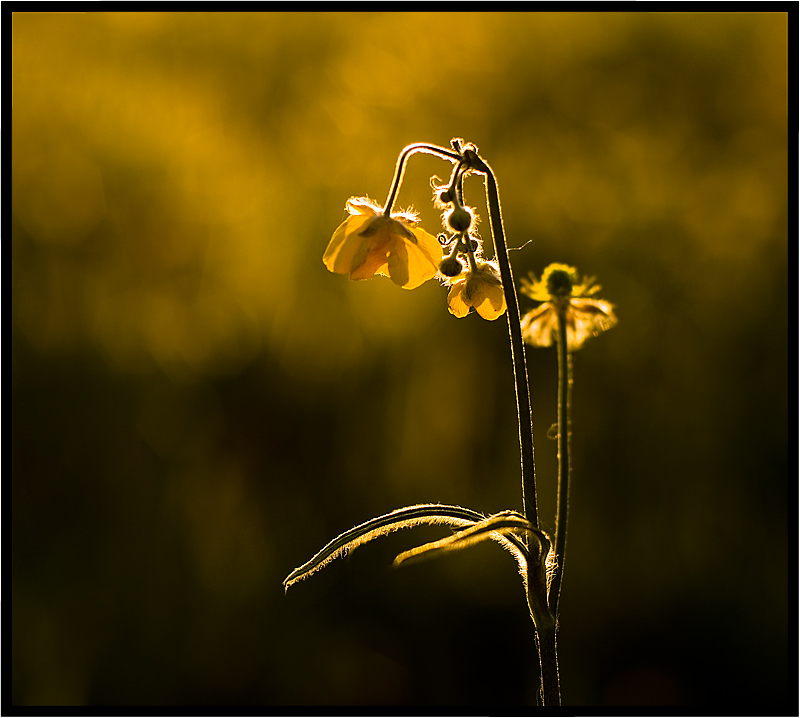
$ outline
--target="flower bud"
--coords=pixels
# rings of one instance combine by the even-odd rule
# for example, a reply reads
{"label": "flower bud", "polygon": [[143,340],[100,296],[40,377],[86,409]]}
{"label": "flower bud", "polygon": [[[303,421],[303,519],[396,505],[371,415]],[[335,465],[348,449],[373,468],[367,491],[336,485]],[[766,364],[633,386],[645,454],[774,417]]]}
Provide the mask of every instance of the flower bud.
{"label": "flower bud", "polygon": [[446,220],[450,228],[456,232],[467,232],[471,228],[473,221],[473,215],[469,209],[462,207],[454,207],[446,216]]}
{"label": "flower bud", "polygon": [[461,262],[454,256],[451,256],[444,259],[439,266],[439,271],[444,275],[450,277],[455,277],[462,273],[464,268]]}

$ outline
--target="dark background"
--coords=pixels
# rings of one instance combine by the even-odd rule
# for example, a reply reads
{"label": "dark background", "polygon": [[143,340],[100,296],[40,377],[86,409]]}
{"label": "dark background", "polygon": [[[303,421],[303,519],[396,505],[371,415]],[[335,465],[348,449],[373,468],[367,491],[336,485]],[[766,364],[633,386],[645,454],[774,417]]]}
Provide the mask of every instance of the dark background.
{"label": "dark background", "polygon": [[[786,705],[797,636],[789,634],[789,514],[788,413],[787,13],[366,13],[14,14],[12,20],[12,424],[11,701],[16,704],[503,705],[534,701],[533,632],[514,560],[494,544],[392,571],[393,555],[448,531],[420,527],[375,541],[283,594],[282,579],[336,534],[368,518],[408,504],[441,501],[488,512],[520,507],[516,420],[506,320],[454,319],[436,281],[405,292],[383,277],[357,283],[325,271],[321,256],[351,194],[386,198],[397,154],[409,142],[474,141],[497,173],[510,246],[517,279],[559,260],[597,277],[621,321],[575,355],[573,481],[559,653],[564,702],[573,705],[694,705],[720,711]],[[553,530],[556,445],[544,435],[556,416],[556,351],[529,348],[541,520]],[[398,205],[414,204],[429,232],[440,230],[427,180],[448,177],[450,164],[419,155],[410,162]],[[470,179],[465,190],[489,234],[481,180]]]}

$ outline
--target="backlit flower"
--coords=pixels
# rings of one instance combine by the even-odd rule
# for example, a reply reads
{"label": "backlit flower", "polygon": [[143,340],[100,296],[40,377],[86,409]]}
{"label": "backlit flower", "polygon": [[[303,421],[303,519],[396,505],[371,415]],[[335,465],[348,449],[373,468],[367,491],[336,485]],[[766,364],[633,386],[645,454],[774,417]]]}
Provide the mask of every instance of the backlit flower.
{"label": "backlit flower", "polygon": [[472,306],[482,318],[489,320],[495,320],[506,311],[506,304],[504,291],[496,266],[489,262],[480,262],[475,270],[471,269],[452,281],[450,291],[447,299],[449,312],[458,317],[465,317]]}
{"label": "backlit flower", "polygon": [[591,298],[601,287],[594,283],[594,277],[589,277],[580,282],[576,269],[565,264],[552,264],[545,269],[540,281],[522,280],[521,291],[533,299],[544,303],[521,318],[521,324],[524,341],[536,346],[551,346],[558,337],[558,315],[560,311],[565,311],[568,350],[574,351],[580,348],[588,337],[597,335],[615,325],[618,321],[613,311],[613,305],[605,301]]}
{"label": "backlit flower", "polygon": [[331,272],[349,275],[352,280],[366,279],[378,274],[389,276],[395,284],[407,289],[413,289],[437,274],[438,266],[442,259],[442,248],[437,238],[416,225],[419,219],[411,212],[392,213],[391,217],[384,214],[382,208],[367,198],[354,198],[348,199],[347,206],[350,215],[335,231],[323,256],[324,263]]}

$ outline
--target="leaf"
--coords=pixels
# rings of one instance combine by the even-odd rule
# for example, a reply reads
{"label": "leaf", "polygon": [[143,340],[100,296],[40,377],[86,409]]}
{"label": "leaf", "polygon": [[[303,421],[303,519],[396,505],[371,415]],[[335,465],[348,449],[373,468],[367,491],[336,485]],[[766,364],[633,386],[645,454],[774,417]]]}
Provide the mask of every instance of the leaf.
{"label": "leaf", "polygon": [[505,511],[486,518],[448,537],[422,545],[398,555],[394,563],[397,565],[433,552],[442,550],[447,551],[456,550],[467,547],[488,539],[496,540],[500,537],[513,544],[515,550],[523,554],[523,558],[527,558],[527,549],[523,550],[518,538],[511,532],[516,531],[534,532],[538,533],[526,518],[513,511]]}
{"label": "leaf", "polygon": [[542,557],[547,555],[550,549],[550,541],[546,534],[533,526],[525,517],[514,511],[504,511],[484,519],[448,537],[428,543],[405,552],[397,556],[394,563],[395,567],[406,561],[429,557],[431,553],[439,551],[450,551],[462,549],[488,539],[497,540],[514,555],[527,592],[527,568],[530,555],[530,550],[514,532],[522,531],[534,537],[538,544],[537,548],[536,559],[540,561]]}
{"label": "leaf", "polygon": [[353,549],[373,539],[397,530],[425,524],[441,524],[459,527],[474,525],[486,519],[483,514],[457,506],[438,504],[425,504],[402,508],[372,519],[341,534],[330,542],[306,563],[292,571],[283,582],[285,589],[322,568],[334,559],[344,555]]}

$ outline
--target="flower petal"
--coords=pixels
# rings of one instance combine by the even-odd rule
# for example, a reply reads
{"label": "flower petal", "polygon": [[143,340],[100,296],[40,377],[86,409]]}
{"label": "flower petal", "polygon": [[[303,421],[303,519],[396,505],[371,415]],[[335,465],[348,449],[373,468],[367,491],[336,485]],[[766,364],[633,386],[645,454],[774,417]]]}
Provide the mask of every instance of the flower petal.
{"label": "flower petal", "polygon": [[501,313],[505,310],[506,306],[505,293],[502,286],[496,287],[492,286],[487,289],[487,294],[493,308]]}
{"label": "flower petal", "polygon": [[323,255],[323,261],[330,272],[347,274],[352,271],[354,258],[363,246],[364,239],[359,236],[359,231],[370,218],[368,215],[351,215],[336,229]]}
{"label": "flower petal", "polygon": [[462,318],[468,314],[471,306],[465,299],[464,292],[466,285],[466,280],[461,280],[452,284],[447,300],[449,312],[457,317]]}
{"label": "flower petal", "polygon": [[443,255],[443,248],[437,237],[431,234],[420,227],[409,228],[416,238],[416,245],[420,252],[436,267],[441,263]]}
{"label": "flower petal", "polygon": [[376,202],[367,197],[352,197],[347,200],[346,207],[347,211],[352,215],[363,215],[372,216],[381,214],[383,210]]}
{"label": "flower petal", "polygon": [[603,329],[609,328],[617,323],[617,319],[613,311],[613,305],[603,300],[587,299],[577,298],[570,301],[574,310],[580,314],[587,315],[587,320],[590,316],[593,321],[604,323]]}
{"label": "flower petal", "polygon": [[479,304],[473,304],[480,316],[489,321],[493,321],[505,313],[506,309],[505,295],[501,287],[485,285],[481,293],[482,299]]}
{"label": "flower petal", "polygon": [[421,228],[411,228],[417,242],[406,242],[405,246],[407,258],[407,278],[406,283],[399,285],[406,289],[412,289],[418,287],[424,282],[434,277],[438,271],[438,266],[442,259],[442,247],[438,240]]}
{"label": "flower petal", "polygon": [[595,336],[617,324],[617,319],[613,312],[613,306],[609,303],[602,300],[584,299],[573,299],[570,303],[570,310],[569,315],[574,328],[571,338],[569,331],[570,350],[579,349],[590,336]]}
{"label": "flower petal", "polygon": [[544,347],[551,346],[557,331],[557,312],[551,303],[547,302],[526,314],[521,321],[521,326],[524,340],[531,345]]}
{"label": "flower petal", "polygon": [[464,285],[464,293],[465,301],[474,306],[483,300],[483,287],[484,287],[479,274],[469,271]]}
{"label": "flower petal", "polygon": [[360,280],[369,279],[377,273],[385,274],[385,268],[389,251],[389,242],[385,232],[380,234],[363,240],[364,244],[367,249],[363,254],[363,258],[358,264],[354,263],[353,269],[350,275],[350,279],[355,281]]}
{"label": "flower petal", "polygon": [[409,275],[409,254],[408,249],[411,245],[399,237],[393,236],[388,255],[388,273],[393,282],[399,286],[410,289],[415,287],[422,283],[421,281],[413,286],[409,286],[410,282]]}
{"label": "flower petal", "polygon": [[[573,352],[581,348],[586,339],[590,336],[587,324],[576,320],[576,315],[571,306],[567,311],[566,316],[567,338],[567,346],[569,351]],[[555,341],[558,337],[558,328],[555,327],[552,333]]]}

